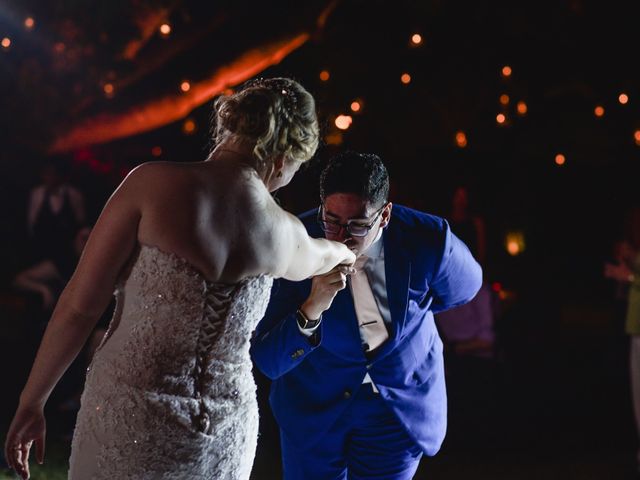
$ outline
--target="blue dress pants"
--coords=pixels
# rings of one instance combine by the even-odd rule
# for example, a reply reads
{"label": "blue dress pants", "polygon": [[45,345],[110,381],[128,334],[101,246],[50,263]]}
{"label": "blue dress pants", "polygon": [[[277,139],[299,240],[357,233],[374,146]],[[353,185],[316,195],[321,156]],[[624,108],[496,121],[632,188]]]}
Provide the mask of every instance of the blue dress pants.
{"label": "blue dress pants", "polygon": [[395,415],[378,394],[373,392],[371,384],[362,384],[350,405],[318,443],[307,450],[300,450],[281,433],[281,440],[284,480],[358,480],[362,479],[407,480],[412,478],[418,467],[422,454],[421,448],[408,434]]}

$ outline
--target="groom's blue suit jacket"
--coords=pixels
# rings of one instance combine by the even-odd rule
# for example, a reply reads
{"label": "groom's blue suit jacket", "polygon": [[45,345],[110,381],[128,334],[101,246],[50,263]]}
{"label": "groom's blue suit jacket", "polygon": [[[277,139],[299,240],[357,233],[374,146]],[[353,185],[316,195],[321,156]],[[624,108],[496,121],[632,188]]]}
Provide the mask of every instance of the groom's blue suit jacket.
{"label": "groom's blue suit jacket", "polygon": [[[320,342],[314,346],[300,333],[294,314],[310,293],[311,281],[294,282],[279,280],[274,283],[270,304],[252,339],[252,356],[257,367],[272,380],[270,401],[275,418],[289,440],[302,448],[309,448],[315,444],[346,408],[368,372],[383,398],[427,455],[434,455],[440,447],[446,431],[446,398],[442,346],[432,314],[466,303],[474,297],[481,285],[481,269],[466,247],[450,230],[444,219],[394,204],[390,222],[383,234],[386,284],[391,315],[390,337],[378,350],[374,358],[368,361],[363,352],[352,298],[348,288],[338,292],[330,309],[324,312],[319,334]],[[324,237],[315,220],[316,210],[300,216],[311,236]]]}

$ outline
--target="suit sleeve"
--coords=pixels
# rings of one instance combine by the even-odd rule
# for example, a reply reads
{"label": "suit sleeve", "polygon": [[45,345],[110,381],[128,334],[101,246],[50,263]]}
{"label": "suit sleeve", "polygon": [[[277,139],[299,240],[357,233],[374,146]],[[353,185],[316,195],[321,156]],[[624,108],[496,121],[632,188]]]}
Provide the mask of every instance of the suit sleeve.
{"label": "suit sleeve", "polygon": [[443,246],[440,264],[432,280],[431,286],[434,293],[434,302],[432,308],[433,312],[436,313],[450,309],[466,303],[473,299],[482,285],[482,269],[467,247],[450,229],[448,223],[444,220],[443,237]]}
{"label": "suit sleeve", "polygon": [[281,279],[274,283],[270,302],[264,317],[259,323],[251,339],[251,354],[255,364],[266,376],[273,380],[285,374],[300,364],[303,359],[320,344],[322,333],[322,322],[310,338],[301,333],[296,320],[296,312],[307,296],[310,282],[292,282]]}

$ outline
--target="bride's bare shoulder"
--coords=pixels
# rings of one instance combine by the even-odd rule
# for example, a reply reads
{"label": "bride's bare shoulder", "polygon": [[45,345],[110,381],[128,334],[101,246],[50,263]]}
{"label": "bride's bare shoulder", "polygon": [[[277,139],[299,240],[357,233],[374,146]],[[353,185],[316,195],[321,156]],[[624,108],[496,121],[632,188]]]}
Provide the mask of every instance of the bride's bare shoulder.
{"label": "bride's bare shoulder", "polygon": [[146,197],[148,194],[163,196],[185,190],[190,191],[194,189],[198,180],[197,176],[194,171],[193,163],[157,162],[148,162],[140,165],[131,170],[120,186],[133,190]]}

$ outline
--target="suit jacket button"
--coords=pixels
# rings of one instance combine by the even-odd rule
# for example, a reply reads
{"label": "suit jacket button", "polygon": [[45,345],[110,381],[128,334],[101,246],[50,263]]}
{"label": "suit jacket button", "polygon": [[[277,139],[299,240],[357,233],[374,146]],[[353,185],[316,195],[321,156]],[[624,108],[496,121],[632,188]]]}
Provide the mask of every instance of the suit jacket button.
{"label": "suit jacket button", "polygon": [[349,399],[351,396],[351,392],[349,390],[345,390],[343,394],[343,396],[345,399]]}
{"label": "suit jacket button", "polygon": [[291,354],[291,358],[293,359],[296,359],[304,354],[304,350],[303,349],[299,349],[295,351]]}

